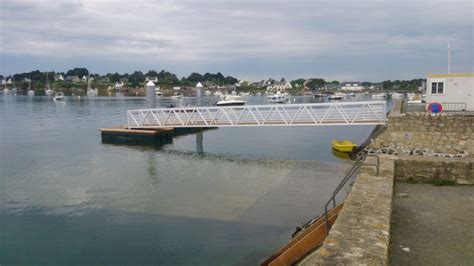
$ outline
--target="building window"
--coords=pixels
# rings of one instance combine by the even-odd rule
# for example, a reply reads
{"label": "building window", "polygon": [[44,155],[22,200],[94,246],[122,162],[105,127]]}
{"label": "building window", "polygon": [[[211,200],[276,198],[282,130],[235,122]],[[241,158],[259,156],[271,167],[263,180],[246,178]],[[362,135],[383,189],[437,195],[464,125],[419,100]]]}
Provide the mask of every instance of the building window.
{"label": "building window", "polygon": [[431,90],[431,94],[443,94],[444,90],[444,83],[442,82],[432,82]]}

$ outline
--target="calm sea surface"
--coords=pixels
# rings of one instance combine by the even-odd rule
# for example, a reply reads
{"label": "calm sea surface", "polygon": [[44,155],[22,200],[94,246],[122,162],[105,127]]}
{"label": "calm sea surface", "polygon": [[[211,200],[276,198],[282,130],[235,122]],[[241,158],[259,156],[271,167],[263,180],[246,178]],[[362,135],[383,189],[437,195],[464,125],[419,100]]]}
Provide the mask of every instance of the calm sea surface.
{"label": "calm sea surface", "polygon": [[[145,98],[125,97],[67,98],[66,103],[57,103],[46,97],[2,96],[0,98],[0,265],[31,264],[49,265],[53,264],[210,265],[253,265],[261,262],[289,240],[295,226],[320,214],[324,204],[350,164],[330,153],[331,139],[350,139],[356,142],[363,142],[374,127],[368,126],[233,128],[227,128],[205,131],[203,135],[204,154],[197,153],[196,134],[174,138],[172,143],[159,147],[143,147],[102,144],[99,128],[126,124],[125,110],[145,107]],[[250,97],[248,104],[258,104],[266,102],[264,97]],[[292,102],[313,102],[311,97],[295,97]],[[165,106],[173,102],[170,98],[161,98],[156,105]],[[194,103],[195,99],[185,98],[174,103],[182,104]],[[217,98],[205,98],[204,103],[213,104]]]}

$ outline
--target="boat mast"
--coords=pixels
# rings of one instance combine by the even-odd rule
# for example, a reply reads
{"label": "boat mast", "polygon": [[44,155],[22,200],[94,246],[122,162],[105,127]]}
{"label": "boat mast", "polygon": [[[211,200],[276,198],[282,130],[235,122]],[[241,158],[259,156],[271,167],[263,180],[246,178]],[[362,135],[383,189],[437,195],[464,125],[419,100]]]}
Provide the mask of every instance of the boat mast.
{"label": "boat mast", "polygon": [[46,72],[46,87],[49,91],[50,88],[48,76],[48,72]]}

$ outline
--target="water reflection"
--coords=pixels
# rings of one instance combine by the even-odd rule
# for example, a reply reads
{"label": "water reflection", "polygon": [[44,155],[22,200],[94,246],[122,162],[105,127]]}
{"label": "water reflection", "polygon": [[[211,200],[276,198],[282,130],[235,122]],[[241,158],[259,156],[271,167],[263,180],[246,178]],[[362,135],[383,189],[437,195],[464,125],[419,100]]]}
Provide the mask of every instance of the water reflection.
{"label": "water reflection", "polygon": [[[115,126],[126,123],[125,110],[143,108],[146,98],[114,97],[68,98],[66,105],[57,105],[48,97],[0,97],[0,115],[3,123],[0,132],[0,184],[0,227],[5,232],[2,241],[9,245],[0,245],[0,256],[4,264],[160,264],[179,265],[193,263],[204,265],[242,264],[247,266],[256,264],[288,239],[294,226],[320,213],[333,188],[339,181],[348,165],[329,153],[331,138],[364,140],[373,127],[225,128],[181,136],[155,146],[102,145],[99,128]],[[265,97],[249,97],[249,104],[265,103]],[[159,99],[156,106],[166,106],[172,99]],[[183,97],[182,104],[192,104],[196,99]],[[203,98],[203,104],[212,104],[216,98]],[[300,96],[295,102],[312,100]]]}
{"label": "water reflection", "polygon": [[197,154],[202,155],[204,154],[203,141],[203,132],[201,131],[196,133],[196,150]]}
{"label": "water reflection", "polygon": [[160,175],[158,174],[156,153],[154,152],[148,152],[148,169],[147,169],[149,181],[155,187],[162,183],[162,180]]}

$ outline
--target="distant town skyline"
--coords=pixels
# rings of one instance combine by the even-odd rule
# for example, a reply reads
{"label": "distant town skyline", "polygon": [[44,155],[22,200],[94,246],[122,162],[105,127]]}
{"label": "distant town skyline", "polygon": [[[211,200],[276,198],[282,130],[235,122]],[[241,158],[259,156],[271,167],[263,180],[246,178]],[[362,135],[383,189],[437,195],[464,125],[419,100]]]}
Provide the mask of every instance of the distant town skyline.
{"label": "distant town skyline", "polygon": [[216,1],[132,1],[92,1],[88,0],[68,1],[7,1],[0,2],[0,74],[7,75],[35,70],[48,71],[66,71],[75,67],[87,67],[91,72],[102,74],[106,73],[157,70],[165,70],[175,73],[180,77],[187,76],[192,72],[213,73],[221,72],[225,75],[251,80],[283,77],[287,79],[318,77],[328,80],[353,81],[373,81],[422,78],[429,73],[447,73],[447,44],[451,45],[451,72],[474,72],[473,14],[474,2],[470,0],[455,1],[409,0],[393,1]]}

